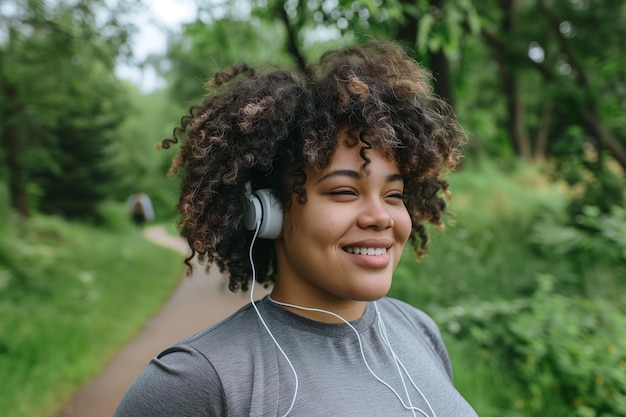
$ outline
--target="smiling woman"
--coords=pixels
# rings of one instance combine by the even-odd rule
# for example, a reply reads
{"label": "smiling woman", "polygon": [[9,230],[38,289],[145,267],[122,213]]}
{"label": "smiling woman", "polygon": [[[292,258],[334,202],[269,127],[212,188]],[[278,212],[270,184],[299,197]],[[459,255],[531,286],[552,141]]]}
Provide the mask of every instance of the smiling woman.
{"label": "smiling woman", "polygon": [[[170,173],[185,169],[178,209],[182,215],[179,226],[192,251],[186,262],[190,270],[192,257],[207,260],[229,276],[231,291],[251,289],[251,303],[224,321],[163,351],[136,380],[117,410],[116,416],[327,415],[407,415],[432,417],[477,415],[452,385],[450,362],[437,327],[424,312],[386,296],[405,244],[411,241],[419,258],[425,253],[428,238],[424,223],[439,224],[446,205],[447,182],[441,178],[442,171],[457,167],[465,135],[448,106],[431,93],[428,74],[394,42],[371,42],[364,45],[329,52],[302,74],[281,70],[260,74],[243,63],[215,74],[208,84],[212,90],[203,103],[193,106],[172,137],[161,142],[165,149],[182,140],[181,150],[173,162]],[[253,297],[254,281],[274,286],[270,295],[256,302]]]}

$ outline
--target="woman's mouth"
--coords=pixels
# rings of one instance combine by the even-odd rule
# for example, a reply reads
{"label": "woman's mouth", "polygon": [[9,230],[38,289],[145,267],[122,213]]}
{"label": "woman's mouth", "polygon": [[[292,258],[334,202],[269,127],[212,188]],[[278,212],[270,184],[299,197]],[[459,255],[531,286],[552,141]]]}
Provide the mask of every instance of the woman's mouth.
{"label": "woman's mouth", "polygon": [[357,255],[378,256],[383,255],[387,253],[387,248],[378,248],[368,247],[370,248],[362,247],[346,247],[342,249],[348,253]]}

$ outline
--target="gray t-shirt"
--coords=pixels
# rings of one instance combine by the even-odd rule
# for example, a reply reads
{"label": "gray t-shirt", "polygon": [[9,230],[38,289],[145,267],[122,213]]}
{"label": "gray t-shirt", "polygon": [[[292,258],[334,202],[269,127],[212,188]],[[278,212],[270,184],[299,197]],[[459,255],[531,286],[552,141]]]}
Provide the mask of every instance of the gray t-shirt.
{"label": "gray t-shirt", "polygon": [[[416,416],[441,417],[467,417],[477,415],[453,386],[449,358],[436,325],[425,313],[398,300],[384,298],[376,302],[391,346],[419,390],[415,389],[408,378],[404,376],[405,389],[391,350],[384,344],[374,304],[368,303],[363,317],[351,323],[359,333],[367,365],[363,358],[357,335],[347,324],[329,324],[306,319],[274,304],[266,298],[256,303],[261,315],[294,367],[298,378],[297,395],[289,416],[412,416],[413,412],[405,408],[395,394],[368,370],[367,364],[376,376],[393,388],[408,407],[407,392],[413,406],[425,412],[415,411]],[[169,348],[156,357],[132,385],[117,409],[114,417],[283,416],[289,410],[296,391],[296,379],[293,371],[261,322],[251,305],[247,305],[225,320]]]}

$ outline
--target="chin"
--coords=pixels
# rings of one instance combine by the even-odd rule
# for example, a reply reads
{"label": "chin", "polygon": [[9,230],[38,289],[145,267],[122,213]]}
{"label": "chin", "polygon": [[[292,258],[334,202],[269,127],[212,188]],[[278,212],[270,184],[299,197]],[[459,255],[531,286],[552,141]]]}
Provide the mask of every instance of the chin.
{"label": "chin", "polygon": [[362,287],[358,293],[358,301],[375,301],[380,299],[387,295],[390,289],[391,281],[384,284],[380,283],[376,285],[370,285],[364,288]]}

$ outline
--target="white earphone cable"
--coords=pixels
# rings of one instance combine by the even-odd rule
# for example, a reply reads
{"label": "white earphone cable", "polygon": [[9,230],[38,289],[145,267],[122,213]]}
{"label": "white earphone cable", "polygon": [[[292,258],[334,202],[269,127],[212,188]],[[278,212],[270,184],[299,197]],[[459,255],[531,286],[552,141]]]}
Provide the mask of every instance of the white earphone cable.
{"label": "white earphone cable", "polygon": [[[393,357],[396,362],[397,366],[400,366],[408,378],[414,388],[420,395],[424,400],[430,411],[433,417],[437,417],[436,414],[427,398],[419,388],[412,378],[404,365],[397,356],[390,343],[384,322],[383,321],[377,305],[374,302],[378,319],[378,327],[381,334],[384,342],[390,351]],[[423,411],[418,409],[422,414],[427,415]],[[403,383],[404,385],[404,380],[402,377]]]}
{"label": "white earphone cable", "polygon": [[260,221],[257,221],[256,229],[251,242],[249,250],[249,258],[252,270],[252,284],[250,292],[250,298],[251,304],[264,327],[271,338],[289,365],[294,375],[295,383],[294,394],[289,408],[283,416],[285,417],[292,411],[297,397],[299,381],[297,373],[292,363],[274,336],[266,323],[260,313],[254,299],[254,290],[256,283],[256,272],[253,257],[253,247],[260,228]]}

